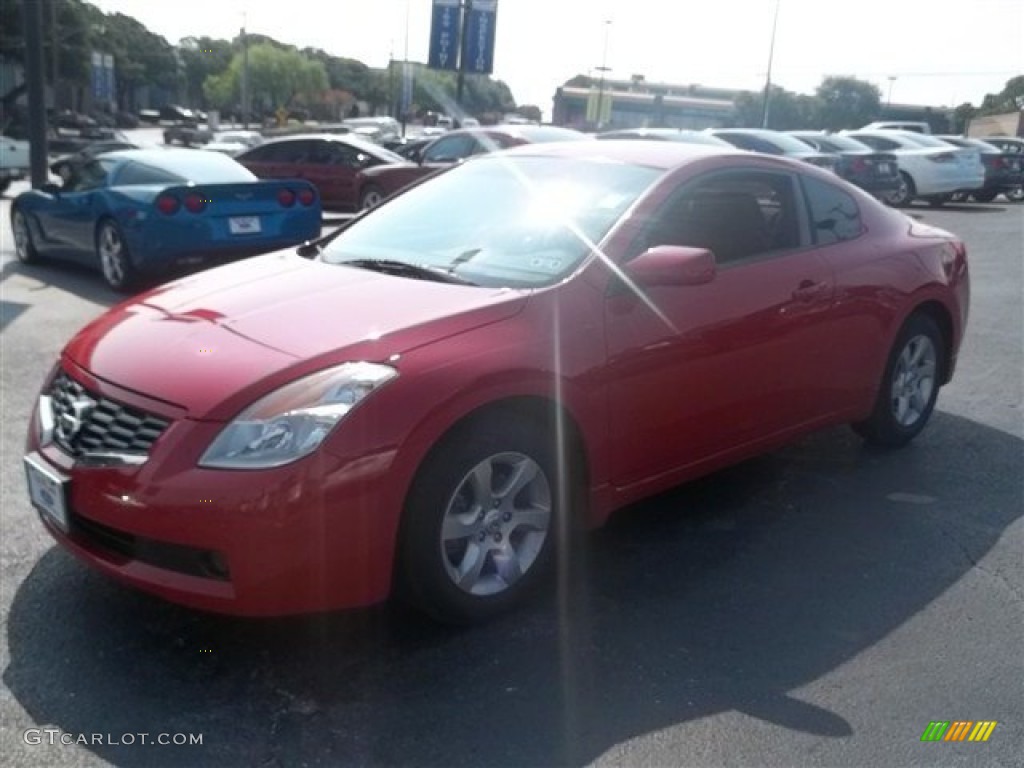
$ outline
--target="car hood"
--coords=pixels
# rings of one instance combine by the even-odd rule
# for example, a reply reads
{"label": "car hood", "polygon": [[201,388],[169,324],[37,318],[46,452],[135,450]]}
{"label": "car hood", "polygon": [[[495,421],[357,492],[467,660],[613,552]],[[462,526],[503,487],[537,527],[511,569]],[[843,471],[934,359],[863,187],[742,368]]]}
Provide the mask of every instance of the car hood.
{"label": "car hood", "polygon": [[295,376],[350,360],[382,361],[426,344],[511,316],[523,307],[527,292],[438,283],[399,277],[304,259],[289,251],[251,259],[172,282],[116,306],[83,329],[65,348],[65,356],[97,377],[121,387],[186,408],[191,418],[231,418],[240,396],[260,389],[265,378],[293,368]]}

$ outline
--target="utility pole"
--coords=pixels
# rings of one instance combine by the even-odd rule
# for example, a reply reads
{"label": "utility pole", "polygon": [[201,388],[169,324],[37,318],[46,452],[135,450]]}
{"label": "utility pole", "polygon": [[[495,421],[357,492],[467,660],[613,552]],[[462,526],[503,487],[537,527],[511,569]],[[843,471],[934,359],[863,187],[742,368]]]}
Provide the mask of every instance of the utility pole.
{"label": "utility pole", "polygon": [[248,130],[251,105],[251,101],[249,75],[249,59],[246,27],[247,21],[247,16],[243,13],[243,25],[241,29],[241,38],[243,53],[243,63],[241,81],[241,96],[243,119],[243,129]]}
{"label": "utility pole", "polygon": [[48,0],[50,16],[51,72],[51,79],[52,107],[55,111],[59,109],[60,105],[58,99],[59,63],[59,51],[60,47],[58,37],[58,20],[57,4],[58,0]]}
{"label": "utility pole", "polygon": [[781,0],[776,0],[775,12],[774,14],[766,79],[762,108],[762,128],[768,128],[770,109],[770,99],[771,77],[778,16]]}
{"label": "utility pole", "polygon": [[609,36],[609,31],[612,20],[604,20],[605,28],[602,58],[601,66],[597,68],[600,73],[599,85],[596,106],[595,122],[598,130],[602,127],[603,122],[602,115],[606,74],[610,69],[607,65],[607,60]]}
{"label": "utility pole", "polygon": [[456,102],[461,110],[465,81],[465,68],[467,37],[467,30],[469,15],[472,10],[472,0],[463,0],[460,3],[460,17],[461,21],[460,28],[459,53],[459,59],[457,73],[457,87]]}
{"label": "utility pole", "polygon": [[22,10],[26,47],[25,69],[29,114],[29,128],[31,183],[34,188],[39,188],[48,182],[47,153],[47,122],[45,101],[42,4],[34,0],[22,0]]}

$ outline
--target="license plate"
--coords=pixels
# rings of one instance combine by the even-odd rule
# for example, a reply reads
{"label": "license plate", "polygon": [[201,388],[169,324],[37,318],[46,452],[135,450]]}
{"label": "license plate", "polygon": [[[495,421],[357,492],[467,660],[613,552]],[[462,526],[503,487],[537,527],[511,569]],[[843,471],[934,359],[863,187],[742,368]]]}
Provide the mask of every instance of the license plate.
{"label": "license plate", "polygon": [[890,167],[888,163],[880,163],[877,165],[877,169],[880,174],[888,175],[890,172]]}
{"label": "license plate", "polygon": [[261,227],[259,216],[246,216],[244,217],[230,217],[228,222],[231,234],[239,235],[261,233]]}
{"label": "license plate", "polygon": [[62,530],[68,531],[67,506],[67,488],[70,480],[51,469],[35,454],[30,454],[23,459],[27,477],[27,483],[31,502],[43,515]]}

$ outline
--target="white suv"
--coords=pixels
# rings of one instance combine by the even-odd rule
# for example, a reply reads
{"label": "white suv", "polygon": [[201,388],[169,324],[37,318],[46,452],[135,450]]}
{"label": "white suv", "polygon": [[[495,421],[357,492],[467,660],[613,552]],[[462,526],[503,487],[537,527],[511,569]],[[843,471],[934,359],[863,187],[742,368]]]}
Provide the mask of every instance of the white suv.
{"label": "white suv", "polygon": [[871,123],[858,130],[901,130],[924,134],[931,134],[932,131],[929,123],[925,122],[903,121],[880,121]]}

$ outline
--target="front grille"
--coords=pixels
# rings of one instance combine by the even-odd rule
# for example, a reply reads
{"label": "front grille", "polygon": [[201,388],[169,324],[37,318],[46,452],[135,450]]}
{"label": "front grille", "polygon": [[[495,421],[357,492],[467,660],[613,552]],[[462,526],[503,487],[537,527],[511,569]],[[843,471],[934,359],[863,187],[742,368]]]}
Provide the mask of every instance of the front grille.
{"label": "front grille", "polygon": [[169,424],[167,420],[110,400],[91,392],[61,371],[54,380],[50,392],[54,428],[53,433],[55,442],[73,457],[106,452],[145,455]]}

